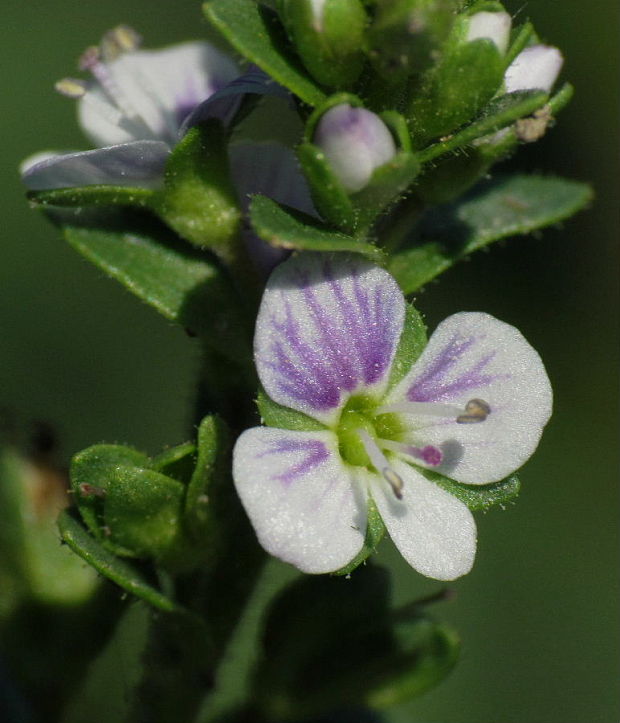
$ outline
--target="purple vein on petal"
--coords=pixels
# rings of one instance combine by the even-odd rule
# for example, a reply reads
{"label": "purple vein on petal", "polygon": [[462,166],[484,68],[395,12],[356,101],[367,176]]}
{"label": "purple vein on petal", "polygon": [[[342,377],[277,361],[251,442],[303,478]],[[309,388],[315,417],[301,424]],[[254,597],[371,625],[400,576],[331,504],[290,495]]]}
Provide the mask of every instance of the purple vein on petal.
{"label": "purple vein on petal", "polygon": [[300,453],[305,456],[282,473],[277,474],[272,478],[281,481],[287,488],[295,480],[307,474],[327,460],[330,454],[325,444],[318,440],[303,440],[281,439],[271,444],[269,448],[256,457],[261,458],[273,454],[296,455]]}
{"label": "purple vein on petal", "polygon": [[434,401],[443,401],[468,390],[484,387],[509,375],[493,374],[484,371],[495,356],[495,352],[491,352],[478,359],[459,374],[457,378],[447,382],[447,378],[454,367],[461,361],[463,357],[480,339],[473,337],[463,339],[455,335],[445,346],[428,367],[414,382],[407,392],[407,399],[411,401],[425,402]]}

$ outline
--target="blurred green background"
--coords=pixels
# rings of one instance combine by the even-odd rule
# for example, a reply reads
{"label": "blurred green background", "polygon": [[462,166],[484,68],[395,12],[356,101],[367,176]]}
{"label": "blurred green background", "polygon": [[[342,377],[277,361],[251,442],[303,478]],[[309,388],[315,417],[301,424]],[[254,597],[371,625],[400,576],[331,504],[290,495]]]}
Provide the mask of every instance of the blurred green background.
{"label": "blurred green background", "polygon": [[[618,371],[618,0],[515,3],[508,6],[520,18],[531,17],[543,39],[562,48],[566,57],[563,77],[576,85],[576,97],[544,140],[522,151],[509,165],[592,181],[598,198],[590,210],[539,237],[513,239],[456,267],[416,299],[431,328],[446,315],[461,310],[483,310],[517,326],[544,358],[556,393],[555,413],[536,456],[522,472],[523,491],[516,506],[479,516],[480,546],[474,572],[456,584],[457,600],[436,606],[435,613],[457,626],[463,641],[462,658],[453,674],[438,688],[390,714],[397,723],[613,723],[619,719],[617,405]],[[0,407],[10,410],[22,426],[36,418],[52,422],[60,431],[64,458],[97,441],[122,441],[152,452],[188,437],[198,346],[72,252],[40,215],[28,209],[16,170],[19,160],[40,149],[86,147],[75,122],[73,103],[53,93],[53,81],[74,72],[78,54],[121,20],[138,28],[152,47],[208,33],[197,0],[153,4],[142,0],[81,1],[5,0],[0,11],[3,155],[0,284]],[[417,575],[384,542],[378,558],[392,566],[397,603],[436,590],[438,585]]]}

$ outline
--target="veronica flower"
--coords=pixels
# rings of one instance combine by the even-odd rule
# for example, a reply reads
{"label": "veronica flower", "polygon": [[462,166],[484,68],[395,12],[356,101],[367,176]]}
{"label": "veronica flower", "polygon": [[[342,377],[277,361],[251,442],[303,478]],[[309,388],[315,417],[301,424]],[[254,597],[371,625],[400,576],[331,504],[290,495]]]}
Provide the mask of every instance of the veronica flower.
{"label": "veronica flower", "polygon": [[406,303],[396,281],[384,270],[356,257],[302,254],[280,264],[268,281],[256,324],[255,359],[261,383],[272,401],[296,411],[294,429],[259,427],[244,431],[235,445],[233,471],[236,489],[265,550],[309,573],[325,573],[339,570],[358,555],[364,542],[370,505],[376,506],[395,545],[410,564],[424,575],[448,581],[469,572],[476,552],[476,527],[471,513],[463,503],[432,481],[429,470],[469,485],[482,485],[501,480],[523,464],[534,451],[551,412],[551,387],[539,356],[516,329],[484,313],[462,312],[449,317],[439,325],[415,364],[396,354],[405,324]]}
{"label": "veronica flower", "polygon": [[132,29],[122,25],[106,34],[99,46],[88,48],[80,59],[80,69],[91,73],[91,80],[67,78],[56,83],[56,89],[64,95],[78,100],[78,119],[84,132],[99,149],[67,153],[47,152],[28,158],[21,167],[24,182],[32,190],[99,184],[124,185],[157,188],[162,184],[164,168],[172,146],[177,143],[191,114],[196,113],[204,102],[234,79],[240,73],[235,63],[219,50],[204,42],[188,42],[157,51],[139,50],[140,38]]}

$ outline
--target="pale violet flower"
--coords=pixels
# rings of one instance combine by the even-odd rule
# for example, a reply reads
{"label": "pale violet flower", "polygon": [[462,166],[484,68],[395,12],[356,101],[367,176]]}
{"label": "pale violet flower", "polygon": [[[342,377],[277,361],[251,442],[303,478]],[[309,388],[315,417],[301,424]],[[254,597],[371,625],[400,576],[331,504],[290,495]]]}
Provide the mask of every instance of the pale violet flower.
{"label": "pale violet flower", "polygon": [[397,152],[391,132],[377,115],[363,108],[355,107],[345,103],[334,106],[324,113],[317,125],[313,140],[314,144],[323,151],[335,175],[348,192],[357,192],[367,185],[375,169],[390,161]]}
{"label": "pale violet flower", "polygon": [[486,11],[480,11],[470,16],[468,20],[466,39],[468,42],[480,39],[488,39],[494,42],[501,53],[505,53],[509,43],[511,24],[511,18],[509,14],[503,11],[492,12]]}
{"label": "pale violet flower", "polygon": [[236,64],[223,53],[205,42],[189,42],[156,51],[139,50],[139,36],[129,28],[121,26],[106,34],[99,46],[87,49],[80,60],[80,68],[91,73],[91,80],[64,79],[55,86],[62,93],[78,100],[78,118],[83,131],[99,149],[67,153],[47,152],[31,157],[22,164],[21,170],[24,183],[32,190],[96,184],[129,185],[156,188],[162,184],[164,167],[172,146],[179,141],[189,115],[197,111],[204,102],[236,78],[239,72]]}
{"label": "pale violet flower", "polygon": [[552,394],[541,358],[516,329],[484,313],[464,312],[451,316],[438,326],[418,360],[407,369],[394,362],[404,325],[406,304],[397,283],[386,271],[352,255],[302,254],[280,264],[268,281],[256,325],[255,358],[260,381],[271,400],[305,415],[313,425],[294,430],[262,426],[244,431],[234,449],[233,474],[236,488],[262,545],[268,552],[310,574],[339,571],[359,554],[365,538],[370,500],[374,501],[392,539],[407,561],[422,574],[447,581],[469,572],[475,556],[476,526],[470,510],[460,501],[425,476],[429,469],[464,484],[481,485],[501,480],[523,464],[534,451],[551,412]]}
{"label": "pale violet flower", "polygon": [[563,64],[563,56],[558,48],[539,44],[526,48],[518,54],[506,71],[504,79],[506,93],[518,91],[539,89],[549,92],[557,79]]}

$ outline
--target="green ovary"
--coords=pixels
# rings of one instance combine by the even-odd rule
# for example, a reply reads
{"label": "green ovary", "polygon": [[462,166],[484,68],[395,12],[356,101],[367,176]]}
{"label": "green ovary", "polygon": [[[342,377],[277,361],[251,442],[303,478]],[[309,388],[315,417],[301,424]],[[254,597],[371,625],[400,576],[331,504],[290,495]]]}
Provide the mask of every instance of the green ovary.
{"label": "green ovary", "polygon": [[376,415],[376,410],[380,402],[364,397],[352,397],[347,403],[343,410],[335,430],[338,437],[340,453],[344,461],[352,465],[372,468],[372,463],[359,436],[359,431],[364,430],[375,440],[380,439],[398,440],[405,430],[398,416],[394,414],[386,414]]}

